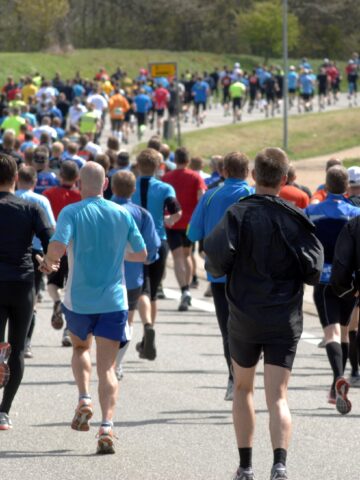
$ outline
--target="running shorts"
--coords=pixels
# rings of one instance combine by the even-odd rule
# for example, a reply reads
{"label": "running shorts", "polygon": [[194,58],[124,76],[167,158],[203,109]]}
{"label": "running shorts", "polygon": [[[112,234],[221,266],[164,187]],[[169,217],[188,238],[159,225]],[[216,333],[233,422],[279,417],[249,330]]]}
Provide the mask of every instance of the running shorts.
{"label": "running shorts", "polygon": [[263,344],[243,342],[229,335],[229,345],[231,358],[242,368],[253,368],[258,362],[263,351],[264,357],[264,364],[273,365],[288,369],[291,372],[296,353],[298,340],[296,340],[283,344],[275,343]]}
{"label": "running shorts", "polygon": [[186,230],[184,229],[185,230],[166,229],[166,232],[168,244],[171,251],[173,251],[179,247],[183,247],[188,248],[192,246],[192,243],[188,238],[186,234]]}
{"label": "running shorts", "polygon": [[200,113],[200,107],[202,107],[202,110],[205,111],[206,109],[206,102],[194,102],[195,107],[195,111],[196,115]]}
{"label": "running shorts", "polygon": [[48,286],[49,284],[53,284],[55,285],[59,288],[64,288],[68,275],[68,260],[66,255],[65,255],[61,258],[60,263],[60,265],[59,270],[48,275]]}
{"label": "running shorts", "polygon": [[157,291],[159,286],[161,282],[165,271],[166,265],[166,261],[168,253],[168,245],[166,240],[162,240],[161,245],[158,251],[159,258],[156,261],[149,265],[144,265],[144,283],[142,289],[142,294],[145,294],[149,296],[151,301],[155,301],[157,297]]}
{"label": "running shorts", "polygon": [[235,97],[237,98],[233,98],[232,103],[233,109],[237,108],[241,109],[242,107],[242,98],[240,97]]}
{"label": "running shorts", "polygon": [[128,309],[129,311],[133,311],[137,309],[137,306],[139,298],[141,295],[142,291],[142,287],[138,287],[138,288],[127,290],[128,305]]}
{"label": "running shorts", "polygon": [[324,328],[330,325],[333,325],[338,323],[343,326],[347,326],[350,322],[351,314],[357,302],[357,299],[344,299],[337,296],[329,284],[319,284],[314,287],[314,292],[313,297],[322,327]]}

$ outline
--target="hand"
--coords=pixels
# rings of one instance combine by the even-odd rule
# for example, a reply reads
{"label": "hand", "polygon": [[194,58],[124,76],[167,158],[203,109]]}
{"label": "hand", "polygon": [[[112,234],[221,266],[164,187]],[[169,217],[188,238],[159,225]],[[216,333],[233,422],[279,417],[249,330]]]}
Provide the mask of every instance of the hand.
{"label": "hand", "polygon": [[59,270],[60,265],[60,261],[54,262],[55,263],[46,261],[46,256],[42,257],[41,256],[37,254],[36,257],[37,262],[38,260],[39,266],[38,268],[42,273],[49,274]]}
{"label": "hand", "polygon": [[174,225],[174,222],[170,215],[166,215],[168,216],[164,216],[164,222],[167,227],[170,227]]}

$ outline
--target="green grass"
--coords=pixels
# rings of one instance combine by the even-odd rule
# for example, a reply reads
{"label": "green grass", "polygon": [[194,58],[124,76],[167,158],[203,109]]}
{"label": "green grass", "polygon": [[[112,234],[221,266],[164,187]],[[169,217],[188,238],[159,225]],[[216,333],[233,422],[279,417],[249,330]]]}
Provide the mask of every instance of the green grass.
{"label": "green grass", "polygon": [[[294,160],[328,154],[348,148],[360,145],[360,109],[350,109],[309,115],[289,117],[289,157]],[[239,150],[244,152],[252,159],[260,149],[269,146],[282,146],[283,123],[281,119],[274,119],[234,125],[230,124],[222,127],[205,129],[183,134],[183,144],[188,147],[192,155],[199,155],[206,158],[216,154],[225,154],[232,151]]]}
{"label": "green grass", "polygon": [[[177,52],[152,50],[88,49],[90,50],[76,50],[72,53],[62,54],[55,54],[40,52],[32,53],[0,53],[0,84],[3,84],[8,75],[12,75],[17,79],[21,76],[34,73],[38,71],[47,78],[52,78],[56,72],[60,72],[65,79],[73,77],[76,71],[80,71],[81,75],[88,79],[92,79],[100,66],[104,66],[111,74],[119,66],[127,70],[130,75],[134,76],[138,74],[139,68],[147,66],[149,62],[178,62],[180,74],[186,70],[203,72],[205,70],[211,71],[215,66],[222,68],[224,64],[232,67],[235,61],[240,61],[244,70],[250,70],[264,60],[260,57],[237,54],[219,54],[203,52]],[[310,60],[315,70],[322,60]],[[270,59],[269,64],[281,64],[281,59]],[[345,63],[339,61],[339,67],[343,74]],[[290,59],[290,63],[298,64],[298,60]]]}
{"label": "green grass", "polygon": [[343,160],[343,163],[346,168],[348,168],[354,166],[360,166],[360,159],[359,157],[356,157],[352,158],[348,158]]}

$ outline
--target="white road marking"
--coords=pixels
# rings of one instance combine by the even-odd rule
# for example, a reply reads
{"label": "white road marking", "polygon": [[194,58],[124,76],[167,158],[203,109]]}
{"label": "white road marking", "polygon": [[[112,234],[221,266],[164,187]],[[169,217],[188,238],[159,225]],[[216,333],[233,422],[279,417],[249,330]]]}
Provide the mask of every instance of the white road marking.
{"label": "white road marking", "polygon": [[[215,309],[214,304],[203,300],[192,298],[192,306],[199,310],[215,314]],[[321,339],[322,338],[305,331],[302,334],[301,339],[307,343],[317,346]],[[168,288],[164,288],[164,292],[167,298],[175,300],[180,300],[181,295],[180,292],[173,289]]]}

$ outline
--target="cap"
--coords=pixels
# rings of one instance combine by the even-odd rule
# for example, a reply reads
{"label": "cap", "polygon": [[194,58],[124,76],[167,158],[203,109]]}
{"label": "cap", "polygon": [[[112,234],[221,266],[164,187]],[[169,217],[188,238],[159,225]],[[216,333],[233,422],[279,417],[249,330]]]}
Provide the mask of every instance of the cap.
{"label": "cap", "polygon": [[350,185],[353,186],[360,186],[360,167],[358,166],[353,166],[349,168],[348,167],[349,181]]}
{"label": "cap", "polygon": [[240,64],[241,63],[237,62],[234,64],[234,68],[240,68]]}
{"label": "cap", "polygon": [[295,70],[295,66],[293,65],[292,64],[289,68],[289,70],[294,71]]}
{"label": "cap", "polygon": [[348,64],[354,64],[355,63],[354,60],[350,59],[348,62]]}

